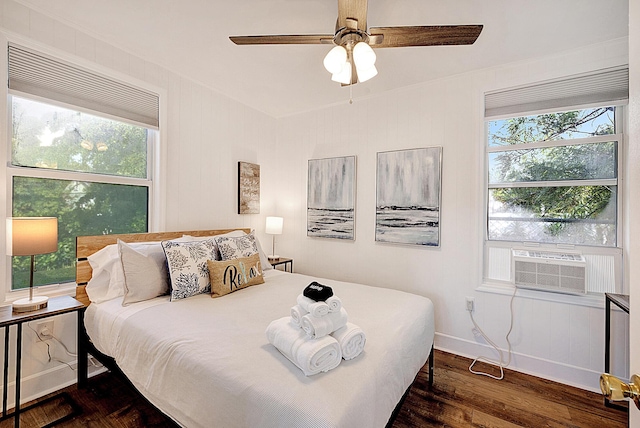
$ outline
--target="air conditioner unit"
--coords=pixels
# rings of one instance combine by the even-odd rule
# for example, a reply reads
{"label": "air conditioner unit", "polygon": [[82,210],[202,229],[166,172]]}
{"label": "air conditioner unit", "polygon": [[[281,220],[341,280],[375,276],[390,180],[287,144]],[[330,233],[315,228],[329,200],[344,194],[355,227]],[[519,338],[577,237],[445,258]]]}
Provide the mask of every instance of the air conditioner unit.
{"label": "air conditioner unit", "polygon": [[571,294],[586,294],[586,259],[580,254],[522,250],[513,250],[512,255],[514,278],[514,282],[517,287]]}

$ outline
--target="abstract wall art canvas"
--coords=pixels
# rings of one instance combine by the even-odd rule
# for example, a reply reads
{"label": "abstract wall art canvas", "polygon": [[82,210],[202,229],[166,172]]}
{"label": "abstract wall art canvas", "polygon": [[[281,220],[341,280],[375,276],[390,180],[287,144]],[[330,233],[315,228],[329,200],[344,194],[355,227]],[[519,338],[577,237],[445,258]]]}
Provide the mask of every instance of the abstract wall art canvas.
{"label": "abstract wall art canvas", "polygon": [[260,165],[240,161],[238,164],[238,214],[256,214],[260,212]]}
{"label": "abstract wall art canvas", "polygon": [[382,242],[430,246],[440,246],[441,163],[442,147],[424,148],[383,152],[377,154],[376,220],[375,241]]}
{"label": "abstract wall art canvas", "polygon": [[356,162],[355,156],[308,160],[308,191],[307,214],[307,235],[313,237],[355,240],[355,196]]}

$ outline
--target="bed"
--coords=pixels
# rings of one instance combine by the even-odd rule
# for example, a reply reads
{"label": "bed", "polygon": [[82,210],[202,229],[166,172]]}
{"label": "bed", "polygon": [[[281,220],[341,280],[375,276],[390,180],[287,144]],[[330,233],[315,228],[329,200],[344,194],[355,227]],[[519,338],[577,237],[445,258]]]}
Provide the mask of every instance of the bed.
{"label": "bed", "polygon": [[[207,293],[172,301],[165,295],[123,306],[123,296],[91,304],[86,308],[85,321],[89,351],[101,360],[114,361],[118,368],[149,401],[179,424],[186,427],[380,427],[389,424],[417,373],[428,362],[431,382],[433,378],[433,348],[434,322],[433,305],[427,298],[394,290],[320,278],[271,269],[264,271],[264,282],[214,299]],[[361,327],[366,334],[365,350],[355,359],[342,361],[335,369],[308,377],[268,342],[264,331],[271,321],[288,315],[299,294],[313,280],[332,287],[348,312],[349,320]],[[88,303],[85,285],[93,275],[87,257],[119,239],[125,242],[165,241],[185,236],[213,236],[227,234],[232,230],[208,230],[179,232],[81,237],[77,238],[77,298]]]}

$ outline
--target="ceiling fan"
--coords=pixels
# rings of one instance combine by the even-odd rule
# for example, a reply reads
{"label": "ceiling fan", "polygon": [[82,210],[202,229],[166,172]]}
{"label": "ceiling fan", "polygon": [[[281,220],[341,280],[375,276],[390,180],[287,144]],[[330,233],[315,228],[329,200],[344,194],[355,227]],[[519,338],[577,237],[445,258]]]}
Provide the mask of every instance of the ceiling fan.
{"label": "ceiling fan", "polygon": [[324,66],[332,75],[332,80],[348,85],[366,81],[378,74],[375,65],[376,56],[371,48],[388,48],[418,46],[457,45],[469,45],[474,43],[483,29],[483,25],[418,26],[382,27],[372,27],[367,30],[367,12],[368,0],[338,0],[338,16],[334,34],[230,36],[230,40],[238,45],[289,44],[332,44],[336,46],[324,58]]}

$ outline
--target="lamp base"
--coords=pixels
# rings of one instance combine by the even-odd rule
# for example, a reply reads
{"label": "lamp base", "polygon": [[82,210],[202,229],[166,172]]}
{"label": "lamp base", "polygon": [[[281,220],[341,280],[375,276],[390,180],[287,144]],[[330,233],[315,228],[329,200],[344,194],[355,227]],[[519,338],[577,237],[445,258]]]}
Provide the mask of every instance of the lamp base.
{"label": "lamp base", "polygon": [[31,299],[27,298],[19,299],[13,302],[12,306],[13,308],[13,312],[16,313],[30,312],[42,309],[47,307],[48,300],[48,296],[36,296]]}
{"label": "lamp base", "polygon": [[268,260],[276,260],[280,259],[280,256],[278,255],[268,255]]}

